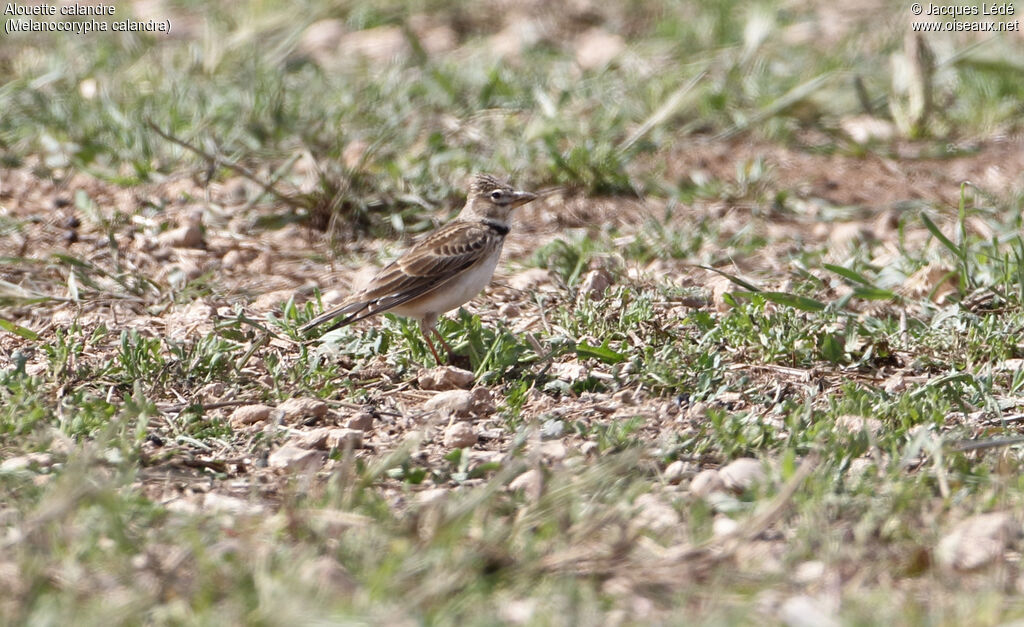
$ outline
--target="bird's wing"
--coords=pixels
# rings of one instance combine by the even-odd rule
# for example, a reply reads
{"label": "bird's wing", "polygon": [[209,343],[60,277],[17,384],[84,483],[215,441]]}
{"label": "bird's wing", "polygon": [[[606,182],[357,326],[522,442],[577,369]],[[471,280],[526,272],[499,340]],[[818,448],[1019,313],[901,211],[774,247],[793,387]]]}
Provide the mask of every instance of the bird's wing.
{"label": "bird's wing", "polygon": [[503,244],[504,234],[485,223],[456,221],[446,224],[417,242],[404,254],[379,272],[362,291],[354,295],[337,307],[324,313],[305,324],[299,330],[304,332],[341,315],[348,314],[328,329],[331,330],[386,311],[425,295],[456,279],[459,275],[490,255]]}

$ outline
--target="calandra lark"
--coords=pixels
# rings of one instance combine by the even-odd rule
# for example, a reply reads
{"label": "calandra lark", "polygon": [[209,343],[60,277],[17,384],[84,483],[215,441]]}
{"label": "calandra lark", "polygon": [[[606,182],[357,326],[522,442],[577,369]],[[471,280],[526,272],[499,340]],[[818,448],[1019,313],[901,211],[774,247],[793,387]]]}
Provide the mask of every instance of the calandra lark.
{"label": "calandra lark", "polygon": [[304,332],[333,319],[339,318],[327,331],[388,311],[420,321],[421,330],[437,362],[441,362],[429,335],[432,331],[451,354],[451,349],[434,326],[441,315],[466,303],[482,291],[490,281],[500,256],[504,240],[510,229],[508,219],[512,210],[535,199],[536,194],[518,190],[490,175],[480,174],[472,180],[466,204],[456,218],[419,240],[404,254],[381,270],[361,291],[352,295],[341,304],[306,323],[300,330]]}

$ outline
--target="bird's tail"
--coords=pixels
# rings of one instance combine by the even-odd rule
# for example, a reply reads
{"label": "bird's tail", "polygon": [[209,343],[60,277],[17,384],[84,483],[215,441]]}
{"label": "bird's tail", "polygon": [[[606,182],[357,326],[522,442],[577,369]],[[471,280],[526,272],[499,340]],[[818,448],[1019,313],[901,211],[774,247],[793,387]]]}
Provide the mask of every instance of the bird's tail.
{"label": "bird's tail", "polygon": [[370,303],[366,301],[356,301],[352,302],[346,302],[323,313],[298,328],[301,333],[306,333],[314,328],[334,319],[339,318],[335,324],[331,325],[324,333],[329,332],[358,320],[365,316],[366,311],[369,307]]}

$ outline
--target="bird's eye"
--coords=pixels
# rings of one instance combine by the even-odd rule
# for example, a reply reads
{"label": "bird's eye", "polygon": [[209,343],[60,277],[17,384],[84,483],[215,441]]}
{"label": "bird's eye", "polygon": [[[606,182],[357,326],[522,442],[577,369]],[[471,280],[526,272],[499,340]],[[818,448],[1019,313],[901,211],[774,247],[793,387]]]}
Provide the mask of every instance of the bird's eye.
{"label": "bird's eye", "polygon": [[490,196],[493,200],[497,200],[501,198],[502,194],[500,190],[494,190],[490,195]]}

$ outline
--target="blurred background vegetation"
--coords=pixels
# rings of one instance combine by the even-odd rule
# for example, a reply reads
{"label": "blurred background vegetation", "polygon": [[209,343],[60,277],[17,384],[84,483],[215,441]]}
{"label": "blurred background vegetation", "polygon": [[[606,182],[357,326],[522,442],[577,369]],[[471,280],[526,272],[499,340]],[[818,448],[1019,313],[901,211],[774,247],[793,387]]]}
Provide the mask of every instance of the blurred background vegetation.
{"label": "blurred background vegetation", "polygon": [[860,0],[844,3],[630,1],[610,4],[580,0],[552,5],[542,2],[160,2],[118,3],[115,19],[169,20],[171,34],[9,34],[0,39],[0,143],[7,168],[29,161],[36,171],[60,178],[72,168],[127,185],[159,178],[189,167],[206,168],[214,179],[227,171],[155,133],[150,124],[213,155],[253,168],[313,215],[322,227],[335,212],[360,225],[412,208],[446,203],[470,171],[489,170],[511,174],[534,185],[566,185],[594,194],[651,194],[688,200],[708,190],[670,166],[692,144],[750,137],[822,152],[893,154],[901,137],[929,140],[925,155],[940,156],[969,150],[977,140],[1018,132],[1024,99],[1024,48],[1020,34],[934,33],[913,37],[908,3]]}

